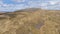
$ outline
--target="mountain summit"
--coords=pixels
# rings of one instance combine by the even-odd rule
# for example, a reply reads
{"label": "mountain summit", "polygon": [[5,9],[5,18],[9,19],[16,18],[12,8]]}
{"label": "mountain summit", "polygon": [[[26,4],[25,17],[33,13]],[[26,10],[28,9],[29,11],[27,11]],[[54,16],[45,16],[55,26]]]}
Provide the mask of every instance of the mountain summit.
{"label": "mountain summit", "polygon": [[29,8],[31,9],[26,9],[20,10],[13,12],[0,13],[0,34],[60,34],[60,11],[56,10],[45,10],[37,8]]}

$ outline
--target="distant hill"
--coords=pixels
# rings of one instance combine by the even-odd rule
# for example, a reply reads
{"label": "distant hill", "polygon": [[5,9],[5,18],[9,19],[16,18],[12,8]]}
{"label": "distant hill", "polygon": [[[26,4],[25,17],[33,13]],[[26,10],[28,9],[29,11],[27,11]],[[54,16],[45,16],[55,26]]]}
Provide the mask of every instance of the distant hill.
{"label": "distant hill", "polygon": [[38,8],[28,8],[26,9],[20,10],[13,12],[0,13],[0,34],[60,34],[60,10],[46,10]]}

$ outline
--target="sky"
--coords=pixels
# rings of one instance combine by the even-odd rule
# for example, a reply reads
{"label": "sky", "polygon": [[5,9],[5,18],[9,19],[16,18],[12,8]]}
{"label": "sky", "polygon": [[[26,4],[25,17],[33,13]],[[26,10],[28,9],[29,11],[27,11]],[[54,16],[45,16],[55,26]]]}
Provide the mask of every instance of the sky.
{"label": "sky", "polygon": [[60,10],[60,0],[0,0],[0,12],[3,11],[7,11],[5,12],[9,11],[7,12],[11,11],[14,11],[23,9],[28,8],[39,8],[51,10]]}

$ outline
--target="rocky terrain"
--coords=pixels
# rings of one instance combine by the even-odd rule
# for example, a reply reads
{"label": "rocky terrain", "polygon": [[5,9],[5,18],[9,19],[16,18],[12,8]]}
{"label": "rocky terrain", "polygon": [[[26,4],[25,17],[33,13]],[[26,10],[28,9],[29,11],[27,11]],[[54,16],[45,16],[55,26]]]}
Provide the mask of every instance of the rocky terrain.
{"label": "rocky terrain", "polygon": [[60,10],[45,10],[37,8],[29,8],[31,9],[26,9],[20,10],[13,12],[0,13],[0,34],[60,34]]}

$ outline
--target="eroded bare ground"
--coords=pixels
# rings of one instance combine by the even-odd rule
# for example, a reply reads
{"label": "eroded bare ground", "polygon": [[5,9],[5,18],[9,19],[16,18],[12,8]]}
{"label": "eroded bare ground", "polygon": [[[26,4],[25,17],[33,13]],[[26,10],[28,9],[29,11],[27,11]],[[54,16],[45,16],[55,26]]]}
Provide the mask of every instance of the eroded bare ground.
{"label": "eroded bare ground", "polygon": [[42,10],[38,10],[34,12],[18,12],[10,13],[6,13],[4,14],[6,17],[3,16],[3,17],[4,18],[0,17],[0,34],[60,34],[60,11],[54,11]]}

